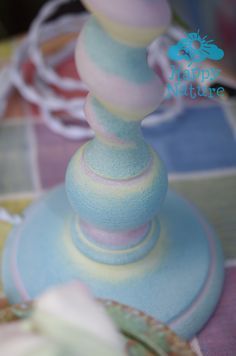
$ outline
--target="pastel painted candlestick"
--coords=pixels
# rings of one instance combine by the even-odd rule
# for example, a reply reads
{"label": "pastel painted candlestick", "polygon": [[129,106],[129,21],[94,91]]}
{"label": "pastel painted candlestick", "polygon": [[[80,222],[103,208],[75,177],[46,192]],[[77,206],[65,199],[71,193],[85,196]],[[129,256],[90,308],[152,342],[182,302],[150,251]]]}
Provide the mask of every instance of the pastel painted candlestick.
{"label": "pastel painted candlestick", "polygon": [[4,288],[11,302],[17,302],[35,297],[50,286],[78,279],[89,285],[96,296],[131,305],[167,323],[183,337],[190,338],[203,326],[213,311],[220,295],[223,278],[223,260],[220,245],[211,228],[191,205],[171,191],[167,192],[167,174],[163,163],[157,154],[143,139],[140,123],[145,116],[155,110],[163,98],[164,83],[148,66],[146,48],[154,38],[162,33],[170,23],[170,10],[166,0],[121,0],[117,1],[83,0],[93,14],[80,35],[76,50],[76,63],[81,76],[90,90],[85,107],[86,118],[95,132],[95,138],[84,145],[74,156],[68,166],[65,185],[55,189],[30,208],[26,213],[25,221],[11,233],[4,250],[3,273]]}
{"label": "pastel painted candlestick", "polygon": [[[148,66],[146,47],[154,37],[166,28],[170,19],[170,10],[165,2],[150,7],[142,1],[130,2],[130,12],[135,13],[137,5],[140,12],[145,11],[149,17],[153,10],[164,13],[161,23],[153,18],[145,21],[145,34],[142,38],[143,46],[139,45],[143,24],[133,20],[132,16],[127,17],[126,32],[118,31],[123,28],[122,20],[127,12],[122,2],[118,4],[119,11],[114,11],[114,6],[104,4],[98,1],[87,1],[86,3],[95,14],[84,28],[80,36],[76,52],[76,61],[81,77],[91,90],[91,94],[87,98],[85,107],[86,117],[95,134],[95,138],[82,148],[73,158],[67,171],[66,186],[68,197],[78,217],[78,222],[72,230],[74,240],[79,249],[96,261],[113,264],[121,264],[134,262],[149,253],[158,240],[160,227],[156,215],[165,197],[167,186],[167,177],[165,169],[157,155],[144,141],[140,127],[140,121],[157,107],[163,96],[164,87],[161,81]],[[137,30],[140,36],[135,36]],[[97,253],[102,246],[102,251]],[[129,36],[130,30],[133,35]]]}

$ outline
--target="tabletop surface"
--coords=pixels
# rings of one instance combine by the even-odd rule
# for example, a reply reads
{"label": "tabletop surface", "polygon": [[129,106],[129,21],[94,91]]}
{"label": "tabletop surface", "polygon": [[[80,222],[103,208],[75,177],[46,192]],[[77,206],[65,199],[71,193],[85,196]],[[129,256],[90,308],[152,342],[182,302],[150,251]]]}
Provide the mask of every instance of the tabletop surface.
{"label": "tabletop surface", "polygon": [[[193,344],[199,355],[208,356],[236,356],[236,225],[236,101],[232,100],[222,103],[203,101],[197,104],[187,103],[184,111],[172,122],[162,124],[150,129],[144,129],[144,134],[148,142],[152,144],[164,161],[168,169],[170,186],[194,203],[206,217],[215,229],[222,242],[226,261],[225,270],[225,281],[223,294],[219,304],[214,314],[206,326],[194,340]],[[67,165],[70,158],[83,142],[69,140],[53,133],[45,125],[39,112],[36,108],[22,98],[18,92],[12,91],[4,118],[0,123],[0,205],[15,213],[21,212],[30,202],[45,191],[58,184],[63,182]],[[15,40],[0,45],[0,66],[6,65],[15,46]],[[0,246],[2,246],[9,231],[9,225],[0,223]],[[59,72],[68,69],[72,73],[71,69],[74,65],[73,60],[69,57],[62,67],[57,68]],[[27,70],[32,71],[30,64]]]}

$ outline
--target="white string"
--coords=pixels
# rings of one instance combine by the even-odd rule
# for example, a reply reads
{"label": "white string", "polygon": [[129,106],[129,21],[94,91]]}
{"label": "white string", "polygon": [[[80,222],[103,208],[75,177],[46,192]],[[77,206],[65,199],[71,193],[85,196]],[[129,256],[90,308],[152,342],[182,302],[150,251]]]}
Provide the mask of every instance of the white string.
{"label": "white string", "polygon": [[[35,65],[38,71],[42,77],[46,81],[51,84],[58,85],[63,89],[68,90],[83,90],[87,88],[81,81],[75,80],[68,78],[61,78],[51,67],[46,65],[44,61],[43,56],[40,50],[39,43],[39,35],[41,27],[45,20],[49,17],[54,14],[55,10],[62,5],[69,2],[67,0],[54,0],[49,2],[47,6],[43,7],[39,14],[33,23],[32,23],[28,38],[30,45],[30,56],[32,61]],[[87,15],[80,17],[80,27],[78,30],[78,22],[77,20],[78,16],[75,17],[67,15],[59,19],[59,26],[57,26],[57,36],[66,33],[69,29],[69,32],[73,31],[78,33],[80,29],[86,20],[87,19]],[[68,22],[69,21],[70,25],[68,28]]]}
{"label": "white string", "polygon": [[21,223],[22,221],[22,217],[20,215],[16,215],[10,214],[7,210],[0,207],[0,221],[8,223],[12,225],[17,225]]}
{"label": "white string", "polygon": [[[80,15],[76,14],[64,15],[50,22],[46,22],[56,11],[62,5],[66,4],[71,0],[52,0],[44,5],[36,18],[31,25],[28,36],[16,50],[11,61],[11,65],[0,71],[0,119],[3,115],[6,107],[9,94],[12,87],[17,88],[22,97],[29,102],[35,104],[40,108],[44,122],[52,131],[64,137],[75,140],[80,139],[85,139],[93,137],[93,132],[88,126],[70,125],[66,125],[58,116],[58,112],[61,111],[70,118],[80,121],[85,121],[85,117],[83,109],[85,98],[73,98],[69,99],[55,91],[52,87],[52,85],[64,92],[70,92],[78,90],[86,92],[87,90],[86,86],[82,81],[60,76],[56,71],[56,66],[74,54],[76,40],[73,39],[61,50],[45,58],[41,50],[42,45],[46,42],[60,35],[73,33],[77,36],[88,17],[88,14]],[[149,48],[149,64],[154,68],[157,64],[162,72],[165,82],[168,83],[171,71],[171,64],[166,55],[168,47],[186,35],[180,27],[171,26],[168,31],[167,35],[158,38]],[[184,109],[184,103],[181,97],[172,96],[170,99],[171,105],[167,105],[167,99],[162,106],[154,113],[148,116],[141,124],[145,127],[150,127],[176,119]],[[35,72],[33,84],[28,83],[24,77],[22,66],[28,59],[35,65]],[[0,208],[0,220],[8,222],[12,224],[17,224],[21,221],[21,217],[17,215],[12,215],[4,209]]]}
{"label": "white string", "polygon": [[[85,92],[87,89],[84,83],[79,80],[62,77],[56,73],[55,67],[68,57],[74,55],[75,41],[73,40],[64,48],[53,55],[44,58],[41,49],[42,44],[52,39],[56,36],[64,34],[73,33],[78,34],[88,17],[88,15],[65,15],[48,23],[47,19],[52,16],[61,5],[68,3],[68,0],[54,0],[45,4],[32,24],[28,35],[25,40],[17,49],[13,57],[10,69],[10,81],[13,85],[27,101],[37,105],[41,109],[42,117],[46,125],[54,132],[70,139],[81,139],[93,137],[93,131],[87,127],[81,127],[77,125],[66,125],[61,121],[56,112],[63,111],[76,120],[86,121],[83,109],[85,98],[73,98],[69,99],[57,93],[52,89],[52,85],[63,91],[70,92],[76,90],[81,90]],[[170,63],[166,56],[166,48],[172,41],[183,37],[184,33],[178,28],[171,28],[167,36],[158,39],[150,46],[149,53],[149,61],[154,67],[157,63],[163,72],[165,80],[168,81],[170,70]],[[183,102],[181,98],[172,97],[172,105],[163,105],[159,110],[148,117],[143,121],[142,125],[149,127],[168,121],[175,119],[183,110]],[[33,84],[27,83],[22,72],[22,64],[28,59],[35,65],[36,71]],[[5,100],[1,99],[0,104],[4,109]]]}
{"label": "white string", "polygon": [[[70,117],[80,120],[85,121],[85,117],[83,109],[85,98],[76,98],[68,99],[57,93],[52,89],[51,85],[56,86],[60,90],[69,92],[79,90],[86,92],[87,88],[82,81],[69,78],[62,77],[56,73],[55,67],[69,57],[74,55],[75,45],[75,40],[71,40],[63,49],[45,59],[41,50],[42,44],[50,40],[59,35],[73,33],[78,34],[88,17],[88,14],[80,15],[76,14],[66,15],[50,22],[44,22],[62,5],[68,3],[68,0],[54,0],[43,6],[37,17],[32,24],[28,36],[16,50],[12,59],[11,65],[0,71],[0,117],[3,115],[11,87],[16,87],[23,98],[31,103],[35,104],[40,108],[44,122],[52,131],[65,137],[71,139],[83,139],[93,137],[93,131],[88,127],[73,125],[66,125],[57,116],[56,112],[62,111]],[[149,47],[149,61],[152,66],[159,65],[163,73],[165,81],[168,81],[170,70],[170,64],[166,56],[166,47],[171,44],[172,39],[181,39],[184,35],[180,29],[170,28],[168,36],[158,39]],[[142,122],[143,126],[149,127],[175,119],[183,111],[183,103],[181,98],[172,98],[173,103],[169,106],[165,105],[157,112],[151,115]],[[36,69],[33,84],[28,83],[23,75],[22,66],[28,59],[34,64]],[[12,215],[6,210],[0,207],[0,220],[14,225],[18,224],[22,221],[22,217],[18,215]]]}
{"label": "white string", "polygon": [[[167,84],[170,80],[169,79],[171,75],[171,64],[166,55],[168,47],[172,44],[172,40],[170,36],[164,36],[166,37],[159,38],[153,42],[149,48],[149,65],[154,68],[156,64],[161,68],[164,79]],[[167,103],[165,101],[165,108],[160,114],[160,112],[149,115],[143,122],[143,126],[147,127],[151,127],[155,125],[170,121],[178,117],[180,113],[184,110],[183,99],[179,96],[172,96],[169,100],[173,101],[171,105],[166,105]],[[177,30],[177,34],[173,38],[177,39],[179,34],[179,30]],[[175,31],[172,28],[172,37]],[[164,95],[167,96],[167,90]]]}
{"label": "white string", "polygon": [[10,71],[9,67],[4,67],[0,72],[0,120],[3,115],[5,111],[7,104],[8,97],[12,87],[10,79]]}

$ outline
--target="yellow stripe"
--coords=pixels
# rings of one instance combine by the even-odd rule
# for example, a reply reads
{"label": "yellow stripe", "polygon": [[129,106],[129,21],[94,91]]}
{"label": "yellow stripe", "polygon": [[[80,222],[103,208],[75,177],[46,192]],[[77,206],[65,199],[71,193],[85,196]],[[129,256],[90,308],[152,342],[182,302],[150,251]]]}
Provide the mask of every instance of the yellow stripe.
{"label": "yellow stripe", "polygon": [[107,110],[115,115],[120,117],[125,121],[141,121],[154,110],[153,105],[150,107],[142,111],[141,110],[134,112],[136,111],[126,111],[114,106],[100,98],[96,97],[96,98]]}
{"label": "yellow stripe", "polygon": [[112,21],[100,14],[95,12],[96,17],[107,32],[115,39],[131,46],[138,47],[147,47],[153,40],[159,36],[167,29],[163,27],[149,28],[133,27]]}
{"label": "yellow stripe", "polygon": [[[149,188],[157,178],[160,173],[161,168],[160,163],[155,152],[151,150],[153,161],[152,169],[150,169],[147,175],[137,182],[134,181],[133,184],[126,184],[124,179],[123,184],[119,186],[114,184],[115,185],[106,184],[106,182],[102,183],[101,180],[97,181],[91,177],[85,174],[83,169],[81,165],[82,161],[82,156],[86,145],[84,145],[79,151],[75,157],[75,160],[73,164],[76,169],[76,173],[74,170],[74,178],[76,182],[78,179],[77,171],[81,172],[79,176],[80,185],[89,186],[91,192],[97,195],[101,194],[104,198],[107,194],[107,196],[111,197],[120,197],[118,198],[126,197]],[[101,186],[105,186],[105,189],[101,189]],[[106,178],[110,177],[103,177]]]}
{"label": "yellow stripe", "polygon": [[92,12],[99,21],[104,28],[111,36],[117,40],[135,47],[147,47],[154,39],[162,34],[167,29],[164,27],[154,27],[146,28],[148,27],[143,28],[140,26],[135,27],[131,26],[111,20],[95,9],[86,1],[85,3],[90,12]]}
{"label": "yellow stripe", "polygon": [[110,281],[114,283],[118,283],[132,278],[141,278],[147,274],[147,272],[150,272],[158,268],[161,264],[165,255],[165,252],[168,246],[169,242],[167,235],[167,227],[164,222],[161,226],[161,233],[156,245],[150,253],[139,261],[130,264],[122,265],[109,265],[109,269],[106,264],[104,264],[94,261],[83,254],[76,247],[71,237],[71,225],[72,221],[68,220],[63,233],[63,237],[64,243],[62,244],[67,250],[75,265],[84,270],[86,274],[91,275],[92,278],[97,278],[103,280]]}

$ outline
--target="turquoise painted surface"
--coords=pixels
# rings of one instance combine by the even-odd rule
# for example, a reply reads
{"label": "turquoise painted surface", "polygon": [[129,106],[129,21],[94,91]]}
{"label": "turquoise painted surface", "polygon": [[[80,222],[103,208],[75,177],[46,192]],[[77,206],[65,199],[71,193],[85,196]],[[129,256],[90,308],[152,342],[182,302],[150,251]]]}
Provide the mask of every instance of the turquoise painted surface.
{"label": "turquoise painted surface", "polygon": [[96,183],[96,178],[90,179],[87,173],[80,169],[77,157],[78,152],[72,159],[67,170],[66,179],[66,189],[69,200],[75,212],[80,218],[101,229],[112,231],[122,231],[130,229],[134,229],[150,221],[159,211],[164,200],[167,188],[167,176],[162,161],[158,160],[157,166],[159,167],[153,179],[147,185],[145,179],[141,180],[140,184],[136,184],[136,189],[128,189],[123,194],[123,185],[130,184],[124,181],[122,186],[115,186],[106,181],[101,185],[94,185],[93,182]]}
{"label": "turquoise painted surface", "polygon": [[119,147],[108,145],[100,141],[99,138],[95,138],[86,146],[84,158],[87,165],[94,171],[98,174],[104,177],[108,177],[114,179],[125,179],[137,176],[141,174],[147,168],[151,161],[150,149],[146,143],[141,139],[139,143],[137,142],[129,148],[121,146]]}
{"label": "turquoise painted surface", "polygon": [[94,97],[90,97],[91,102],[93,110],[96,116],[96,119],[99,124],[100,125],[105,128],[107,132],[113,134],[120,139],[124,141],[130,142],[135,141],[133,142],[138,142],[143,139],[143,134],[140,126],[140,122],[124,120],[125,118],[120,117],[106,110],[102,104]]}
{"label": "turquoise painted surface", "polygon": [[[98,135],[86,145],[84,156],[86,164],[94,171],[98,174],[104,177],[108,177],[114,179],[127,179],[141,174],[148,166],[152,160],[151,150],[144,140],[140,126],[140,122],[132,122],[126,121],[122,118],[108,112],[94,97],[89,97],[89,104],[91,107],[96,124],[103,130],[103,136],[108,139],[106,141]],[[117,143],[109,137],[110,134],[127,144]],[[96,127],[94,130],[96,135],[97,132]]]}
{"label": "turquoise painted surface", "polygon": [[159,237],[160,231],[160,226],[157,224],[157,228],[153,229],[153,232],[150,236],[147,234],[140,244],[133,247],[129,247],[125,250],[115,250],[110,246],[106,248],[97,245],[91,242],[87,243],[87,236],[81,240],[81,236],[75,228],[75,224],[72,223],[72,237],[75,244],[78,249],[84,254],[88,257],[95,261],[109,265],[124,265],[136,262],[146,256],[155,246]]}
{"label": "turquoise painted surface", "polygon": [[92,60],[94,62],[106,72],[116,75],[134,83],[146,83],[153,80],[155,76],[154,72],[149,67],[147,63],[147,53],[146,48],[140,48],[130,47],[113,39],[103,29],[94,17],[92,17],[85,26],[83,31],[84,37],[85,47],[89,56]]}
{"label": "turquoise painted surface", "polygon": [[[223,263],[222,254],[218,242],[205,224],[191,207],[173,193],[169,192],[160,217],[162,232],[156,248],[149,255],[138,262],[127,265],[125,274],[122,266],[109,267],[83,257],[70,240],[65,241],[65,236],[70,237],[69,232],[73,214],[67,202],[63,187],[52,192],[28,211],[25,222],[12,233],[5,250],[4,256],[3,277],[5,291],[12,302],[19,302],[21,299],[16,289],[9,263],[15,239],[19,238],[17,257],[18,268],[23,284],[31,298],[36,296],[48,287],[77,278],[89,285],[96,296],[117,300],[122,303],[133,306],[165,322],[171,322],[176,332],[186,338],[191,338],[205,323],[212,312],[219,297],[222,285],[223,273]],[[212,238],[213,251],[215,255],[215,266],[212,272],[212,276],[204,293],[204,298],[199,300],[196,308],[180,322],[174,325],[174,321],[188,309],[203,290],[209,270],[209,265],[212,261],[209,252],[209,244],[206,238],[209,232]],[[162,238],[166,238],[166,244],[161,244]],[[34,269],[30,267],[34,260]]]}

